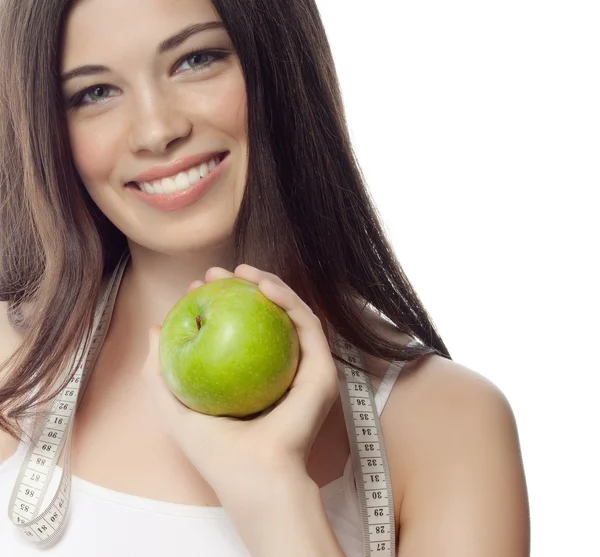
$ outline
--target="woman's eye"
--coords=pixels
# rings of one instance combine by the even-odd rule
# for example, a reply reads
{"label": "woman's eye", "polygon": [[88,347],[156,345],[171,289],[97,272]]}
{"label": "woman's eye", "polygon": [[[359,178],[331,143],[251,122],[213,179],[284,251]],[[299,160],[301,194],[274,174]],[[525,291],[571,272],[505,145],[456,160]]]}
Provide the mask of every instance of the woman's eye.
{"label": "woman's eye", "polygon": [[76,107],[84,105],[93,105],[112,97],[115,96],[115,88],[105,85],[97,85],[82,91],[74,96],[70,104],[72,107]]}
{"label": "woman's eye", "polygon": [[226,53],[212,52],[193,52],[185,57],[177,64],[176,71],[198,70],[210,67],[214,62],[226,56]]}

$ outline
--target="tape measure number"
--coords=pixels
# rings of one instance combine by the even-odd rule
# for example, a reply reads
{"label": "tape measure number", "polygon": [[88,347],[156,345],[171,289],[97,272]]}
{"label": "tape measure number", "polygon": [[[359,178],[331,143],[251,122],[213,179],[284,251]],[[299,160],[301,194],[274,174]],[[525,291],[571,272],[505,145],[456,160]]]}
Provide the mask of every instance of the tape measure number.
{"label": "tape measure number", "polygon": [[[336,361],[342,394],[341,398],[349,437],[359,503],[359,508],[363,526],[363,537],[366,557],[395,557],[395,527],[394,504],[389,468],[374,396],[369,378],[363,372]],[[338,336],[336,340],[340,353],[346,361],[364,368],[364,363],[359,351],[354,346]]]}

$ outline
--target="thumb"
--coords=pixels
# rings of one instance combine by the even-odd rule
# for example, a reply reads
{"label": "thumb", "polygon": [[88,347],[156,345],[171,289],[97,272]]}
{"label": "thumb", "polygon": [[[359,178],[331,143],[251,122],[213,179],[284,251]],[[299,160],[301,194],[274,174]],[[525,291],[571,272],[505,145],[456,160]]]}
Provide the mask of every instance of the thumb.
{"label": "thumb", "polygon": [[162,327],[154,324],[148,331],[148,350],[145,363],[142,369],[142,373],[146,378],[154,371],[160,371],[159,356],[159,344]]}
{"label": "thumb", "polygon": [[160,362],[159,353],[160,335],[162,330],[162,326],[154,325],[149,329],[148,336],[148,353],[142,369],[142,375],[149,390],[157,410],[166,420],[170,426],[174,426],[176,421],[187,409],[174,395],[170,390],[163,376]]}
{"label": "thumb", "polygon": [[151,385],[161,379],[162,374],[160,365],[159,352],[160,335],[162,330],[161,326],[153,325],[148,332],[148,349],[145,361],[142,368],[141,373],[142,376],[147,383]]}
{"label": "thumb", "polygon": [[156,349],[158,352],[158,345],[160,337],[162,330],[162,326],[158,325],[152,325],[149,330],[149,334],[150,348]]}

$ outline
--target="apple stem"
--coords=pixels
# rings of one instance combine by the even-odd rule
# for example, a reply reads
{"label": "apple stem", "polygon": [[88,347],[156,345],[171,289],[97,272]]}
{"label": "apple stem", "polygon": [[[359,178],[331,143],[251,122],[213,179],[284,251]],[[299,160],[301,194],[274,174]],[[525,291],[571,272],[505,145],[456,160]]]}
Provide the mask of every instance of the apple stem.
{"label": "apple stem", "polygon": [[197,316],[196,318],[196,322],[198,330],[200,330],[202,325],[202,321],[201,316]]}

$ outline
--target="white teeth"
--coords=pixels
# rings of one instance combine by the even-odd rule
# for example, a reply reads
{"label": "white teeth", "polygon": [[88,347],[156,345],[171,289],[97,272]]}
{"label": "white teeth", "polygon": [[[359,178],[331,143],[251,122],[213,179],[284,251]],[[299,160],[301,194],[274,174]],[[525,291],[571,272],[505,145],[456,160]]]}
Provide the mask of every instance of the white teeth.
{"label": "white teeth", "polygon": [[204,163],[185,172],[180,173],[175,176],[151,182],[143,182],[138,184],[141,190],[148,194],[166,194],[173,193],[187,189],[201,179],[205,177],[217,167],[220,162],[219,158],[214,158],[209,161]]}
{"label": "white teeth", "polygon": [[165,187],[165,192],[166,194],[175,193],[178,189],[176,185],[175,180],[168,178],[163,180],[163,183]]}
{"label": "white teeth", "polygon": [[183,172],[178,174],[174,182],[177,189],[184,189],[188,187],[189,187],[190,183],[189,176],[185,173]]}
{"label": "white teeth", "polygon": [[190,185],[194,183],[195,183],[201,179],[200,171],[196,168],[194,168],[189,171],[188,176]]}
{"label": "white teeth", "polygon": [[209,172],[208,165],[207,163],[202,163],[199,170],[201,178],[203,178],[207,176]]}

